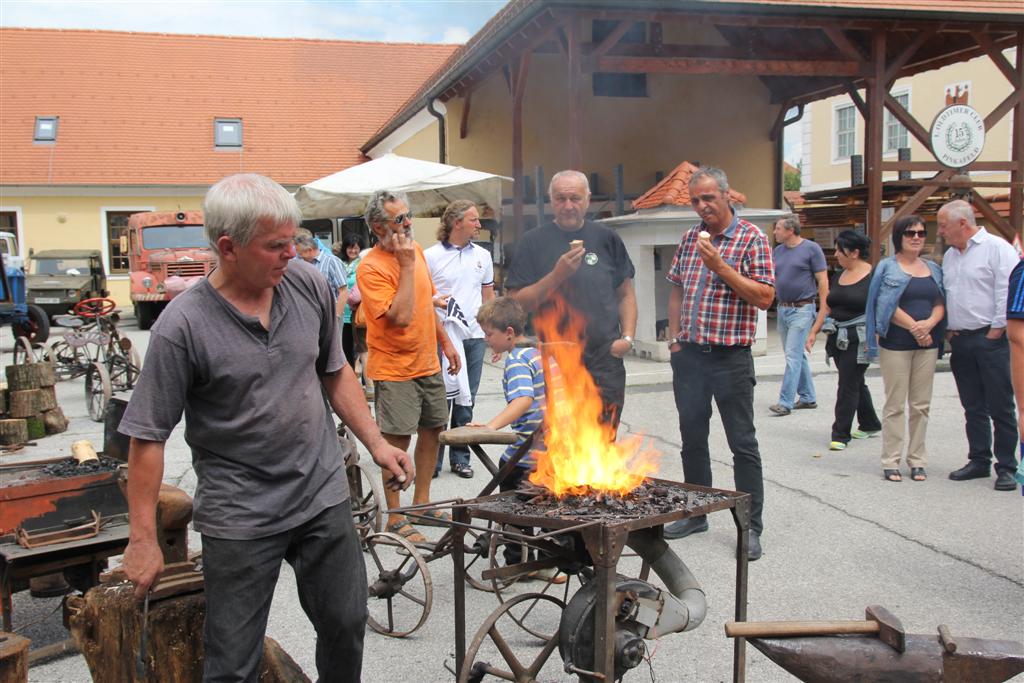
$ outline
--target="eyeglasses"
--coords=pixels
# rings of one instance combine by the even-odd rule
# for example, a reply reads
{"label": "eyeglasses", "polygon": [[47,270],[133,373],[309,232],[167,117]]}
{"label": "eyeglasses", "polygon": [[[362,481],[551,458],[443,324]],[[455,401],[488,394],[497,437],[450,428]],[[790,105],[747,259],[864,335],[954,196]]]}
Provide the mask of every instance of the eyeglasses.
{"label": "eyeglasses", "polygon": [[392,222],[397,225],[402,225],[407,220],[412,220],[412,216],[411,212],[405,212],[407,213],[397,215],[385,222]]}
{"label": "eyeglasses", "polygon": [[922,238],[926,238],[927,234],[926,230],[922,229],[918,230],[907,230],[903,232],[904,237],[915,238],[913,237]]}

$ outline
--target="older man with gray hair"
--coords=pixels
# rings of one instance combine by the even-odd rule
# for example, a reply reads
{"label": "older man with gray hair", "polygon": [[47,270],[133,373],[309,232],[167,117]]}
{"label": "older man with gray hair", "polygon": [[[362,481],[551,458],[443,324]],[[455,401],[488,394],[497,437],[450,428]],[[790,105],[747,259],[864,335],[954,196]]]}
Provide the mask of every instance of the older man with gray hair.
{"label": "older man with gray hair", "polygon": [[271,179],[250,173],[227,177],[208,190],[203,207],[208,238],[218,257],[218,266],[208,277],[173,300],[152,329],[145,365],[118,430],[131,437],[127,491],[131,531],[122,566],[141,600],[164,570],[156,527],[156,508],[163,471],[165,443],[184,413],[185,433],[197,477],[193,524],[202,537],[206,613],[204,629],[204,681],[253,681],[257,679],[267,621],[282,559],[293,566],[301,605],[317,631],[316,662],[321,680],[356,681],[360,679],[366,612],[366,578],[358,534],[354,528],[346,476],[333,421],[324,405],[325,399],[398,486],[409,486],[414,471],[407,455],[387,442],[374,425],[357,379],[342,353],[333,293],[311,265],[295,258],[293,238],[301,216],[291,195]]}
{"label": "older man with gray hair", "polygon": [[1006,335],[1006,313],[1009,276],[1020,259],[1015,249],[1005,240],[976,225],[973,207],[963,200],[954,200],[942,206],[937,215],[939,233],[949,246],[942,263],[948,325],[947,337],[952,353],[950,364],[965,413],[968,445],[968,463],[948,476],[951,480],[958,481],[989,477],[993,455],[997,477],[994,486],[996,490],[1015,490],[1017,431],[1010,371],[1009,344]]}

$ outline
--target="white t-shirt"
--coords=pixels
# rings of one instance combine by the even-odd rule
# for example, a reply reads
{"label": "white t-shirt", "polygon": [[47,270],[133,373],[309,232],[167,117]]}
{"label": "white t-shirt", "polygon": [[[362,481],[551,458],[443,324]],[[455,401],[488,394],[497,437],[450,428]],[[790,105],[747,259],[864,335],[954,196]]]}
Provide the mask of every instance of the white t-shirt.
{"label": "white t-shirt", "polygon": [[482,287],[493,285],[493,261],[488,251],[470,242],[464,247],[460,248],[446,242],[439,242],[423,251],[438,295],[450,295],[457,301],[467,320],[470,331],[468,338],[483,338],[484,334],[476,319],[476,315],[482,303]]}

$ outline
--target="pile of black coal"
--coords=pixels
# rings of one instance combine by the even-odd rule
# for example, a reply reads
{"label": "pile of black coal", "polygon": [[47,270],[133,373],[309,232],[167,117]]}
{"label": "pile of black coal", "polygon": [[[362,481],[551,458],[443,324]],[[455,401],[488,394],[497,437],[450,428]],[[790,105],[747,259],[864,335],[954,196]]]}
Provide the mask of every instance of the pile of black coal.
{"label": "pile of black coal", "polygon": [[582,495],[567,495],[559,497],[547,489],[530,484],[522,485],[514,497],[508,497],[501,500],[502,512],[527,516],[593,517],[612,517],[622,519],[631,519],[682,511],[691,511],[727,499],[723,494],[691,490],[658,482],[646,481],[626,495],[620,496],[616,494],[592,491]]}
{"label": "pile of black coal", "polygon": [[43,473],[56,477],[69,477],[86,475],[116,470],[123,462],[105,456],[101,456],[97,459],[91,460],[79,463],[71,457],[65,461],[48,465],[42,468]]}

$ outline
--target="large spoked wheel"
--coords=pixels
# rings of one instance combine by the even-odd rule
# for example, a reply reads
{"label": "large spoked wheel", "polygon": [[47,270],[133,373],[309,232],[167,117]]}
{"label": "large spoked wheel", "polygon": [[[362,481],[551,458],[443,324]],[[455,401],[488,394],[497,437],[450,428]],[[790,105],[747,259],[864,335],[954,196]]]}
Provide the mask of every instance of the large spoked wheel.
{"label": "large spoked wheel", "polygon": [[12,326],[15,336],[20,337],[26,337],[31,343],[42,344],[49,338],[50,327],[50,323],[48,314],[38,306],[33,304],[27,304],[27,318],[22,322],[14,323]]}
{"label": "large spoked wheel", "polygon": [[139,366],[134,363],[128,356],[117,354],[109,356],[106,363],[108,371],[110,385],[114,391],[127,391],[133,388],[139,374]]}
{"label": "large spoked wheel", "polygon": [[105,317],[114,312],[117,308],[117,304],[113,299],[105,298],[89,298],[76,303],[73,309],[73,314],[85,318],[96,318]]}
{"label": "large spoked wheel", "polygon": [[393,533],[383,532],[369,535],[366,539],[369,588],[368,614],[368,624],[375,632],[392,637],[403,637],[415,631],[425,622],[432,604],[432,583],[426,563],[415,546],[405,538]]}
{"label": "large spoked wheel", "polygon": [[[569,598],[581,585],[580,577],[575,574],[568,574],[554,568],[549,575],[532,575],[526,571],[508,576],[492,577],[491,582],[493,591],[500,602],[506,604],[514,602],[508,611],[508,618],[529,634],[541,640],[546,640],[557,633],[560,615],[555,615],[552,620],[549,610],[539,609],[543,603],[537,600],[516,600],[517,594],[527,586],[534,591],[526,595],[556,597],[563,604],[567,603]],[[506,543],[519,545],[523,563],[530,552],[529,546],[522,541],[504,536],[500,532],[492,534],[491,539],[489,557],[491,569],[496,569],[502,566],[503,548]]]}
{"label": "large spoked wheel", "polygon": [[69,344],[65,339],[50,339],[43,349],[43,359],[53,366],[55,376],[58,381],[69,380],[84,374],[89,365],[83,353]]}
{"label": "large spoked wheel", "polygon": [[85,394],[89,415],[93,421],[102,422],[107,405],[112,395],[111,383],[107,369],[101,362],[95,362],[90,366],[85,379]]}
{"label": "large spoked wheel", "polygon": [[351,506],[354,523],[364,549],[367,549],[367,537],[371,534],[382,531],[383,510],[385,506],[383,492],[380,482],[379,468],[360,460],[350,465],[346,469],[349,481]]}
{"label": "large spoked wheel", "polygon": [[[565,606],[564,602],[551,596],[538,593],[526,593],[515,597],[499,606],[485,621],[474,637],[463,661],[458,683],[481,680],[485,674],[516,682],[537,680],[540,672],[558,645],[557,627],[551,637],[543,639],[536,656],[529,660],[522,656],[537,647],[537,643],[523,637],[516,627],[518,623],[512,617],[512,613],[524,604],[533,603],[554,616],[556,625]],[[491,664],[503,660],[509,669],[502,669]]]}
{"label": "large spoked wheel", "polygon": [[13,364],[18,365],[22,364],[33,363],[38,360],[37,351],[41,351],[42,347],[37,344],[33,344],[27,337],[18,337],[15,342],[13,350]]}

